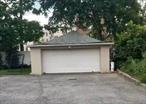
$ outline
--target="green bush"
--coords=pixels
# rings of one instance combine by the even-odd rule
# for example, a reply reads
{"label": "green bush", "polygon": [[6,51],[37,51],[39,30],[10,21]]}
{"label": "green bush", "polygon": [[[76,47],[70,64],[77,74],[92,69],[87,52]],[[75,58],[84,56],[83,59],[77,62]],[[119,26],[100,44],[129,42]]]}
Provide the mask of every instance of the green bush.
{"label": "green bush", "polygon": [[[117,66],[120,68],[128,59],[130,57],[134,59],[143,59],[143,55],[145,51],[146,53],[146,30],[145,26],[144,26],[133,24],[133,22],[129,22],[126,27],[127,27],[127,29],[119,34],[118,33],[117,39],[115,43],[115,55],[114,59],[116,63],[116,67]],[[134,61],[133,63],[135,63]]]}
{"label": "green bush", "polygon": [[121,70],[129,74],[130,75],[131,75],[136,78],[140,80],[141,82],[146,83],[146,53],[144,56],[144,59],[140,60],[138,59],[133,59],[132,57],[128,58],[128,59],[123,65],[121,68]]}

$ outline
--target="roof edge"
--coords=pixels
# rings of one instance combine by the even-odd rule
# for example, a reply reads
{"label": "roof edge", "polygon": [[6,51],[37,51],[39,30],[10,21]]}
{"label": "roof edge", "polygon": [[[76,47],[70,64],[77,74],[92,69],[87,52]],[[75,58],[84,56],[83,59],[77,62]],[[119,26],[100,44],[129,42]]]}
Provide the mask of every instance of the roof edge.
{"label": "roof edge", "polygon": [[97,43],[83,44],[54,44],[50,45],[52,44],[46,45],[33,45],[29,47],[31,48],[38,48],[49,47],[53,47],[66,46],[110,46],[114,45],[114,42],[105,42],[107,43],[104,42],[102,43]]}

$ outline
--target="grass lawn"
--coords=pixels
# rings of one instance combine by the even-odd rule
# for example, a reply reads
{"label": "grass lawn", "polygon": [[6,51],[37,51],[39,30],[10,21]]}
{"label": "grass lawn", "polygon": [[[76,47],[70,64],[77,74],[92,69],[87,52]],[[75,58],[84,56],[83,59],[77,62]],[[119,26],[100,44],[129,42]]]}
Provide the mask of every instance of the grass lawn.
{"label": "grass lawn", "polygon": [[143,75],[133,75],[133,77],[141,81],[141,82],[146,84],[146,74],[141,74]]}
{"label": "grass lawn", "polygon": [[0,69],[0,75],[26,75],[30,74],[31,70],[30,68],[21,68],[19,69]]}

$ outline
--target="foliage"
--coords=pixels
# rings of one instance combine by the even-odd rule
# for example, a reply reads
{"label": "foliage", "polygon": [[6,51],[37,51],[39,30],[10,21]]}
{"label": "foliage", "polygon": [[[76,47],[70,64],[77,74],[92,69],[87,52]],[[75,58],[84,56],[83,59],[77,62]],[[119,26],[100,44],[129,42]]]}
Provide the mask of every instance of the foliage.
{"label": "foliage", "polygon": [[36,0],[1,0],[0,3],[1,5],[0,6],[1,10],[5,10],[3,12],[7,11],[6,15],[7,14],[9,17],[10,15],[13,16],[15,18],[20,18],[21,13],[23,16],[27,10],[28,11],[32,10]]}
{"label": "foliage", "polygon": [[119,34],[118,35],[117,39],[115,43],[115,60],[117,64],[119,67],[122,66],[122,62],[123,63],[128,59],[126,58],[131,57],[135,59],[141,59],[143,58],[143,54],[146,50],[146,31],[145,26],[133,24],[132,20],[131,22],[128,23],[126,27],[127,27],[125,31],[124,31]]}
{"label": "foliage", "polygon": [[10,51],[12,49],[17,49],[18,45],[19,44],[23,44],[30,41],[36,41],[43,35],[42,28],[38,22],[34,21],[28,21],[23,19],[20,15],[22,15],[26,12],[32,9],[34,4],[34,1],[36,0],[24,0],[23,1],[21,5],[20,6],[20,1],[22,1],[22,0],[3,0],[5,1],[0,1],[0,48],[1,46],[0,51]]}
{"label": "foliage", "polygon": [[6,52],[7,56],[7,58],[6,58],[8,66],[13,67],[14,67],[18,66],[19,62],[17,54],[18,46],[19,44],[23,45],[25,43],[32,41],[38,41],[38,40],[43,34],[42,27],[38,22],[34,21],[28,21],[24,19],[23,20],[23,15],[28,11],[32,10],[33,8],[34,2],[36,0],[3,0],[1,1],[0,2],[0,51]]}
{"label": "foliage", "polygon": [[[41,7],[39,11],[44,11],[45,15],[51,9],[53,9],[53,14],[49,20],[49,22],[48,26],[46,26],[47,29],[54,32],[59,30],[60,29],[66,30],[70,30],[74,27],[89,27],[91,28],[91,32],[93,36],[93,37],[102,39],[101,32],[104,28],[102,28],[102,26],[107,28],[108,35],[109,34],[115,35],[113,36],[116,37],[116,33],[119,32],[123,31],[125,28],[125,24],[131,20],[133,20],[134,23],[138,24],[142,24],[143,22],[143,17],[139,15],[140,9],[141,11],[141,7],[137,0],[39,0],[40,4],[41,2]],[[104,22],[101,27],[101,19],[104,19],[105,23]]]}
{"label": "foliage", "polygon": [[[43,35],[42,28],[39,24],[38,22],[33,21],[29,22],[26,20],[16,20],[12,19],[14,20],[9,21],[9,23],[7,22],[6,24],[5,22],[0,24],[0,36],[2,37],[1,44],[1,50],[8,50],[14,48],[18,46],[18,44],[23,43],[21,44],[26,43],[30,41],[36,41]],[[5,26],[6,25],[8,26]]]}
{"label": "foliage", "polygon": [[[123,65],[121,69],[125,72],[133,76],[138,79],[142,82],[146,83],[146,57],[144,57],[145,58],[141,60],[137,59],[134,59],[131,57],[129,58],[128,59]],[[144,55],[146,56],[146,54]]]}

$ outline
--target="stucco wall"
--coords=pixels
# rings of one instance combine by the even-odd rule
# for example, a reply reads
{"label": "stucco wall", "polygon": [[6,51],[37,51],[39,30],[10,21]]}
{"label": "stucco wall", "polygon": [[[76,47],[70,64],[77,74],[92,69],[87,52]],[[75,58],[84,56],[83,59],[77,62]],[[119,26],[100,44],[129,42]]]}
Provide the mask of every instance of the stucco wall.
{"label": "stucco wall", "polygon": [[110,72],[110,47],[108,46],[102,46],[100,49],[100,61],[101,71],[102,73],[109,72]]}
{"label": "stucco wall", "polygon": [[37,48],[33,48],[32,50],[31,48],[31,74],[37,75],[41,75],[42,73],[42,66],[41,53],[41,49]]}
{"label": "stucco wall", "polygon": [[[35,48],[34,47],[32,48],[31,49],[31,55],[32,69],[32,74],[42,75],[41,74],[43,73],[42,62],[42,55],[43,57],[41,47],[37,48],[39,47]],[[110,51],[109,51],[111,46],[109,45],[105,46],[101,46],[97,48],[99,48],[100,58],[100,63],[99,61],[100,65],[99,65],[100,67],[100,71],[101,73],[105,73],[110,72]]]}

